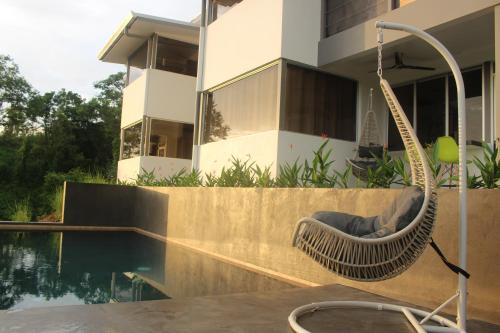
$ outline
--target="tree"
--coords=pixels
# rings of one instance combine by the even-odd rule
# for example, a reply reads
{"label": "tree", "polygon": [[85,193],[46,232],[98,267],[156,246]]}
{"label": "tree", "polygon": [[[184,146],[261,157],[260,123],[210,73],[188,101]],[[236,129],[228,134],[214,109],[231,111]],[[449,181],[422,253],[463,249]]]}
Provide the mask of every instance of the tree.
{"label": "tree", "polygon": [[25,111],[30,100],[35,92],[31,86],[20,73],[18,67],[9,56],[0,55],[0,125],[6,134],[17,135],[25,131],[26,117]]}

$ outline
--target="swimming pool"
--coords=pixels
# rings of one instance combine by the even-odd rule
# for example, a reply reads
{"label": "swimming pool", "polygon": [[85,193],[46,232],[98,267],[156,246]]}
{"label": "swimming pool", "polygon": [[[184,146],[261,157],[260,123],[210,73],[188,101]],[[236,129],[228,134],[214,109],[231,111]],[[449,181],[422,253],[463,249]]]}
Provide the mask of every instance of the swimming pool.
{"label": "swimming pool", "polygon": [[1,231],[0,236],[0,310],[83,304],[93,304],[177,298],[293,288],[292,285],[252,272],[178,246],[170,244],[131,232],[23,232]]}

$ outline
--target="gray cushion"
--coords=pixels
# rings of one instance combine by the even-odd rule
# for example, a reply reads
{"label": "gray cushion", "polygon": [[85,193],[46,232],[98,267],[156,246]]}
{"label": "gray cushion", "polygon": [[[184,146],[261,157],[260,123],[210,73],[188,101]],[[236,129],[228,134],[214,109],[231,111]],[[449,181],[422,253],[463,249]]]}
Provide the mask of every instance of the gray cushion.
{"label": "gray cushion", "polygon": [[412,186],[404,189],[402,192],[380,216],[364,217],[337,212],[328,212],[326,211],[316,212],[312,217],[326,224],[351,235],[366,238],[379,238],[387,236],[403,229],[411,223],[418,214],[422,206],[424,198],[424,193],[418,186]]}

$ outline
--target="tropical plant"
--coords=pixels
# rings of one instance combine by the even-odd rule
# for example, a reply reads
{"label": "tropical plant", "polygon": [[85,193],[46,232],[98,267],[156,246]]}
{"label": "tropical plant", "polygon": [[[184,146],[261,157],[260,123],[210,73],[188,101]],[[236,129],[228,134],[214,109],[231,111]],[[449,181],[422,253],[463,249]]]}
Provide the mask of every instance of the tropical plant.
{"label": "tropical plant", "polygon": [[231,162],[231,166],[227,168],[223,167],[217,181],[217,186],[222,187],[253,187],[255,184],[255,177],[253,169],[255,163],[250,161],[249,159],[244,162],[237,158],[233,156]]}
{"label": "tropical plant", "polygon": [[483,158],[482,160],[475,156],[472,162],[478,169],[481,174],[482,182],[484,187],[491,189],[498,187],[498,182],[500,179],[500,161],[498,158],[498,147],[490,147],[490,145],[486,143],[483,143]]}
{"label": "tropical plant", "polygon": [[304,165],[303,172],[302,176],[304,185],[307,184],[313,187],[335,187],[337,177],[330,175],[330,169],[334,161],[330,159],[332,149],[325,151],[326,146],[329,141],[325,140],[318,150],[313,152],[314,156],[311,164],[305,159]]}
{"label": "tropical plant", "polygon": [[430,170],[432,174],[435,184],[436,187],[438,188],[442,186],[446,183],[450,181],[450,178],[445,178],[444,176],[444,172],[442,172],[442,164],[439,162],[434,153],[434,145],[430,144],[426,146],[425,151]]}
{"label": "tropical plant", "polygon": [[29,202],[29,199],[25,199],[23,200],[15,203],[13,208],[13,212],[10,218],[11,221],[20,222],[27,222],[31,221],[32,215],[32,213]]}
{"label": "tropical plant", "polygon": [[62,219],[62,215],[64,196],[64,188],[62,187],[58,187],[55,192],[52,201],[52,209],[54,216],[57,221],[61,221]]}
{"label": "tropical plant", "polygon": [[253,170],[255,178],[255,185],[258,187],[273,187],[274,185],[274,180],[272,179],[271,172],[271,167],[267,166],[263,168],[261,168],[257,165],[253,166]]}
{"label": "tropical plant", "polygon": [[348,188],[349,186],[349,180],[352,174],[352,169],[350,165],[342,172],[337,171],[339,170],[334,170],[335,178],[336,176],[336,184],[341,188]]}
{"label": "tropical plant", "polygon": [[467,169],[467,187],[470,189],[475,189],[484,187],[484,183],[483,182],[481,179],[481,177],[474,174],[471,174],[468,168]]}
{"label": "tropical plant", "polygon": [[411,186],[412,184],[411,169],[410,171],[409,164],[407,154],[405,153],[403,158],[399,157],[393,159],[393,161],[394,171],[398,178],[395,182],[397,184],[405,186]]}
{"label": "tropical plant", "polygon": [[366,188],[390,188],[391,185],[395,183],[398,175],[395,169],[393,160],[385,149],[382,158],[374,156],[376,160],[376,168],[370,168],[367,170],[368,176],[366,183]]}
{"label": "tropical plant", "polygon": [[279,173],[274,182],[275,186],[280,187],[288,188],[301,187],[302,185],[302,166],[298,164],[298,159],[291,165],[287,162],[283,165],[279,165]]}

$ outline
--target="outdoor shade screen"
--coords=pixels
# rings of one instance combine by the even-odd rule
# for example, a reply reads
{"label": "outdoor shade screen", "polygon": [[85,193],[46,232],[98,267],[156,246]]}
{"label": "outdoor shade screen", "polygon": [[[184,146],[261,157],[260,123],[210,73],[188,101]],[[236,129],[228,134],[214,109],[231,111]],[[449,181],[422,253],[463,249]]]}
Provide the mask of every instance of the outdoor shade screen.
{"label": "outdoor shade screen", "polygon": [[173,72],[175,73],[192,76],[196,76],[197,68],[198,46],[191,44],[162,37],[158,37],[157,51],[156,56],[156,69]]}
{"label": "outdoor shade screen", "polygon": [[290,64],[287,65],[284,125],[284,130],[351,141],[356,141],[356,107],[357,83],[352,80]]}
{"label": "outdoor shade screen", "polygon": [[257,73],[239,80],[235,82],[207,94],[207,98],[205,103],[203,137],[202,137],[203,143],[208,143],[255,133],[270,130],[277,129],[276,121],[277,117],[278,64]]}

